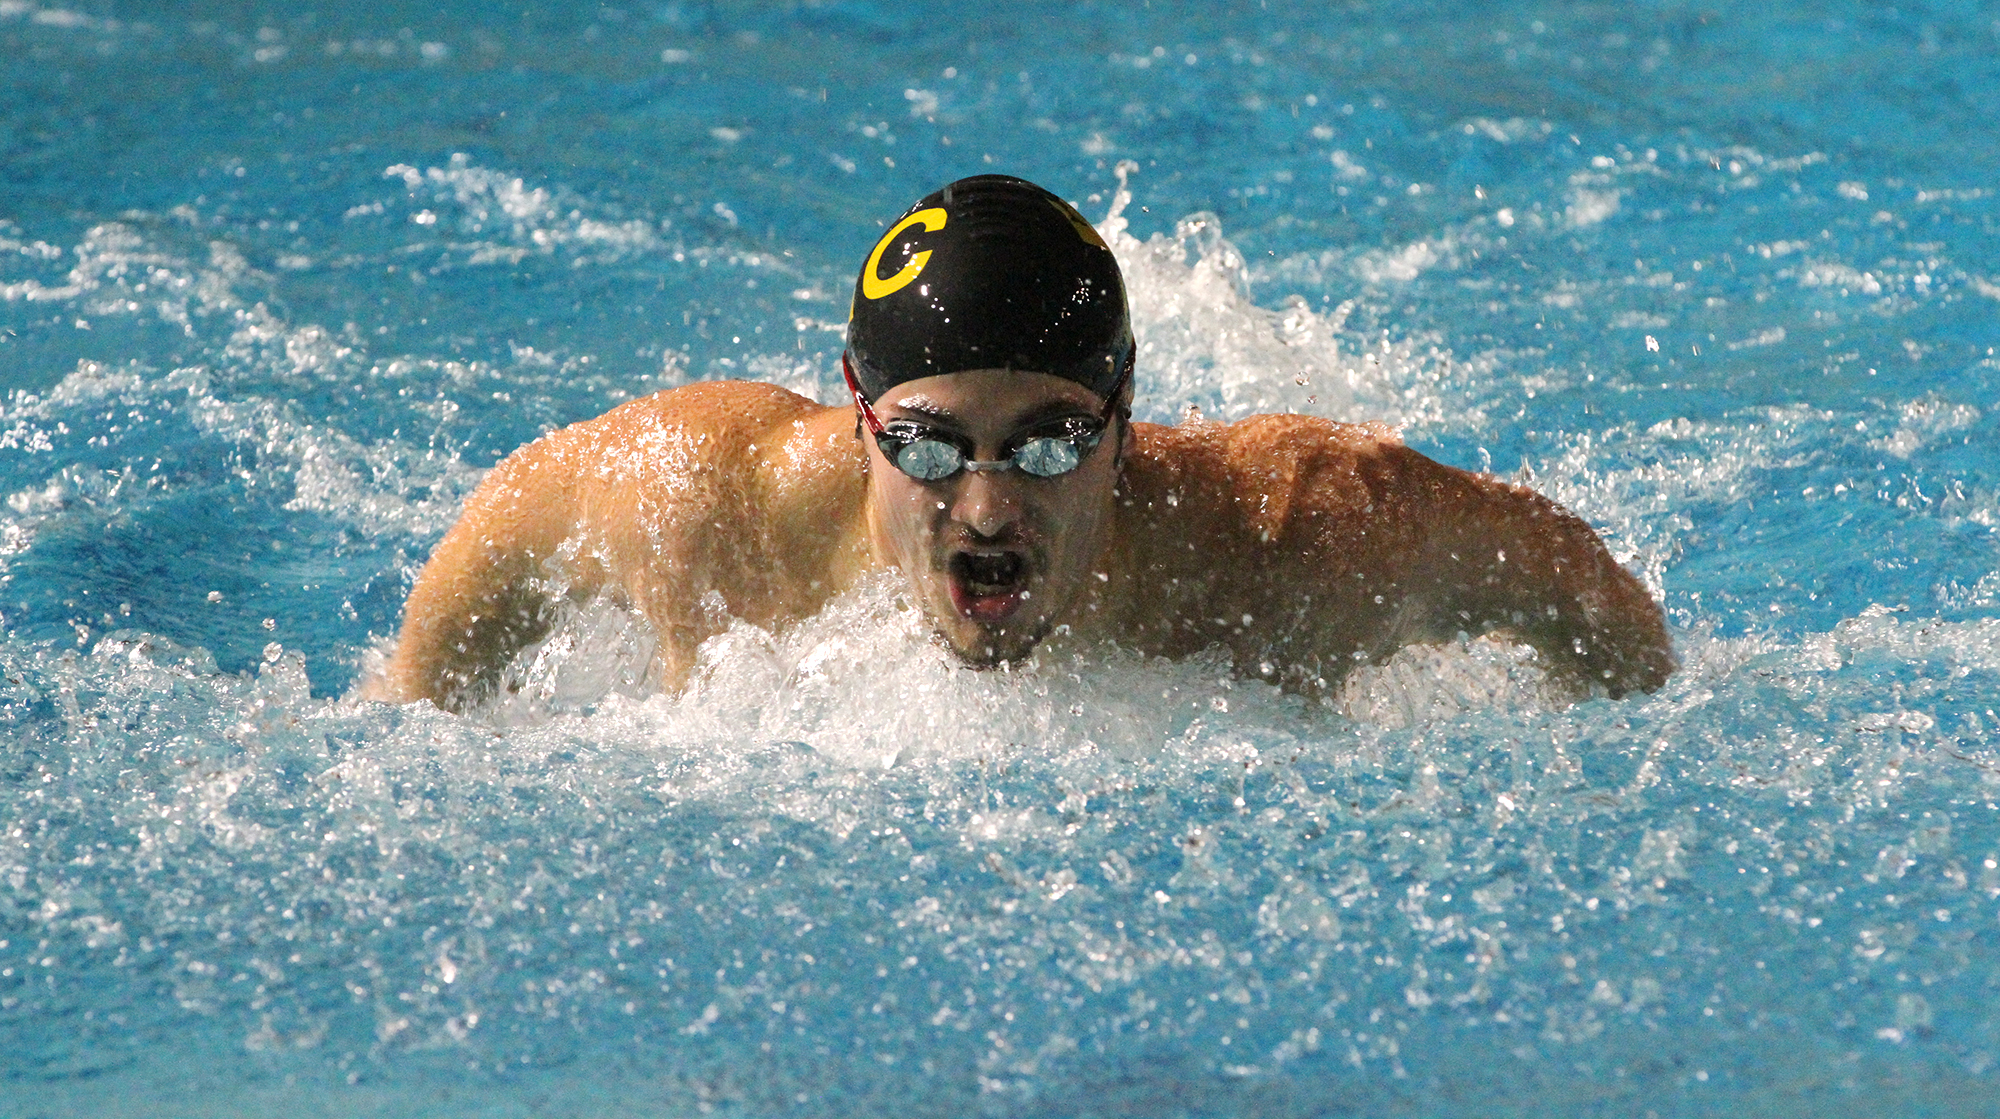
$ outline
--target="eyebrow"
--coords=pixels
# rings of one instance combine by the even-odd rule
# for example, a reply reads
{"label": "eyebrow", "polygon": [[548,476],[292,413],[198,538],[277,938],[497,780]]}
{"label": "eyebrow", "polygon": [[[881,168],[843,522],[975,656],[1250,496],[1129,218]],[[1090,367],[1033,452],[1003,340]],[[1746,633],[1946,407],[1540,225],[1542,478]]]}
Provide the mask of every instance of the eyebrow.
{"label": "eyebrow", "polygon": [[[1011,430],[1019,431],[1048,420],[1070,415],[1095,416],[1094,412],[1085,405],[1067,399],[1051,399],[1031,408],[1016,418]],[[921,396],[915,396],[903,401],[896,402],[895,406],[903,411],[917,414],[941,426],[963,434],[962,422],[957,415]]]}

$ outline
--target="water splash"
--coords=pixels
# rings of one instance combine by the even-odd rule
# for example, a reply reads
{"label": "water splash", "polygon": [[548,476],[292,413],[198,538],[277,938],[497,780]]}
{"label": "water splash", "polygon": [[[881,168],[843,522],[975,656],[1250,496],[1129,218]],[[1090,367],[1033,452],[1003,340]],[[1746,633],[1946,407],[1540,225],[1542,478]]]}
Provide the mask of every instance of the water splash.
{"label": "water splash", "polygon": [[1128,291],[1134,330],[1140,344],[1140,388],[1134,410],[1158,422],[1177,422],[1184,407],[1195,407],[1224,422],[1269,412],[1296,412],[1342,418],[1373,418],[1385,411],[1402,419],[1398,388],[1420,379],[1436,354],[1424,355],[1422,341],[1381,339],[1378,344],[1349,342],[1349,353],[1342,353],[1342,331],[1352,303],[1344,303],[1327,312],[1316,311],[1302,295],[1287,296],[1278,310],[1269,310],[1252,301],[1248,268],[1240,251],[1223,236],[1218,216],[1202,212],[1180,219],[1172,237],[1157,233],[1144,243],[1130,235],[1124,211],[1133,201],[1128,178],[1138,167],[1128,161],[1117,165],[1118,187],[1099,229],[1118,258]]}

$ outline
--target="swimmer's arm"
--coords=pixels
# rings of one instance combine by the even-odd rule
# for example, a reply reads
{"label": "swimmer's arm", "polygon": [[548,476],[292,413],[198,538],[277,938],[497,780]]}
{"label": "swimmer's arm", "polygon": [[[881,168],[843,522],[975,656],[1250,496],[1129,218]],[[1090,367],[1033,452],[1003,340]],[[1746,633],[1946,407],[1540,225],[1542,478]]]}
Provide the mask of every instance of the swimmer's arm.
{"label": "swimmer's arm", "polygon": [[459,711],[492,693],[512,655],[545,634],[549,624],[545,566],[569,531],[572,478],[546,439],[517,451],[493,470],[468,502],[463,514],[432,553],[409,596],[397,645],[382,675],[362,686],[360,697],[395,702],[429,700],[447,710]]}
{"label": "swimmer's arm", "polygon": [[409,597],[402,634],[384,676],[360,689],[362,698],[429,700],[458,711],[491,694],[515,654],[547,633],[554,614],[550,593],[556,584],[572,603],[602,592],[646,616],[658,639],[652,671],[668,691],[679,687],[693,666],[700,643],[718,630],[708,592],[719,594],[728,614],[766,627],[812,613],[835,589],[850,584],[865,552],[853,539],[863,486],[849,411],[823,407],[772,385],[709,381],[662,392],[544,436],[496,465],[426,565]]}
{"label": "swimmer's arm", "polygon": [[1677,665],[1660,607],[1636,577],[1620,565],[1587,523],[1543,496],[1498,480],[1448,468],[1403,449],[1400,453],[1424,465],[1412,470],[1429,494],[1430,513],[1421,568],[1429,587],[1430,621],[1440,635],[1503,631],[1531,645],[1546,659],[1553,675],[1571,684],[1606,690],[1613,697],[1658,690]]}

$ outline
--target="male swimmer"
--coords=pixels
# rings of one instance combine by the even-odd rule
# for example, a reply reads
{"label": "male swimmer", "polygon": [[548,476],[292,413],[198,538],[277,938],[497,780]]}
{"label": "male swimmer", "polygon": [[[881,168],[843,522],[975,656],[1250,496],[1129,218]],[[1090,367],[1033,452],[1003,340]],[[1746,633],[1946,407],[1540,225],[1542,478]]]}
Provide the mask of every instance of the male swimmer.
{"label": "male swimmer", "polygon": [[853,402],[828,408],[769,384],[704,382],[658,393],[537,439],[496,466],[434,553],[410,595],[398,644],[372,696],[464,709],[493,694],[514,654],[546,633],[560,604],[606,594],[644,615],[658,633],[655,672],[669,690],[685,683],[701,643],[736,618],[770,629],[802,620],[876,571],[898,570],[942,643],[968,666],[1020,661],[1053,635],[1177,658],[1221,645],[1239,670],[1310,694],[1407,644],[1501,631],[1533,647],[1550,676],[1578,693],[1656,690],[1676,665],[1659,607],[1583,521],[1533,492],[1427,460],[1382,429],[1285,414],[1164,427],[1130,421],[1135,346],[1114,255],[1084,218],[1053,194],[1015,177],[985,175],[957,181],[917,203],[875,244],[857,280],[843,365]]}

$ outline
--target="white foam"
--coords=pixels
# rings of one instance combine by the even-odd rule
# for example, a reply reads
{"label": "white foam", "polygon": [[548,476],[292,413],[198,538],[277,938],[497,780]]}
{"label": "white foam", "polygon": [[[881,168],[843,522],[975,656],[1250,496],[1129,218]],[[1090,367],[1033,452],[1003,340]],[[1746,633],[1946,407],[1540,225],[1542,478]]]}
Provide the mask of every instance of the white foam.
{"label": "white foam", "polygon": [[[419,168],[403,163],[386,168],[383,177],[403,183],[406,203],[414,207],[408,220],[459,238],[445,242],[446,262],[466,265],[515,264],[531,256],[568,255],[580,263],[605,264],[633,255],[672,250],[652,221],[592,216],[590,205],[555,188],[529,185],[523,177],[475,165],[462,153],[455,153],[444,167]],[[380,212],[372,207],[359,207],[359,213]]]}
{"label": "white foam", "polygon": [[1904,402],[1898,406],[1899,422],[1892,434],[1870,441],[1869,445],[1902,459],[1907,459],[1928,444],[1938,439],[1974,426],[1983,414],[1975,405],[1949,401],[1932,392],[1918,399]]}
{"label": "white foam", "polygon": [[[118,364],[86,359],[45,393],[16,392],[0,406],[0,448],[47,450],[69,419],[100,402],[182,416],[200,433],[222,446],[246,446],[273,478],[287,478],[295,489],[285,508],[319,513],[370,534],[401,533],[429,536],[443,532],[482,471],[434,448],[398,437],[366,443],[304,415],[292,400],[238,387],[296,380],[366,382],[420,374],[467,382],[485,367],[425,359],[373,362],[357,339],[315,323],[293,324],[244,291],[269,284],[235,246],[220,240],[210,242],[203,260],[158,243],[131,223],[108,222],[91,227],[74,249],[75,263],[60,287],[25,281],[9,286],[7,298],[69,303],[92,318],[130,317],[167,323],[192,336],[208,338],[212,363],[159,372],[134,361]],[[24,552],[51,511],[25,497],[31,492],[69,493],[77,484],[68,473],[16,495],[12,517],[0,513],[0,540],[10,556]],[[440,400],[440,423],[458,406],[449,400]]]}
{"label": "white foam", "polygon": [[1619,212],[1623,191],[1615,189],[1602,189],[1588,184],[1597,182],[1598,176],[1581,177],[1583,181],[1574,183],[1566,202],[1565,216],[1570,226],[1579,228],[1601,223]]}
{"label": "white foam", "polygon": [[1282,723],[1302,718],[1307,706],[1269,686],[1236,678],[1226,663],[1210,655],[1181,663],[1147,660],[1113,650],[1074,649],[1057,639],[1020,667],[983,671],[962,667],[930,637],[929,627],[901,594],[900,576],[885,573],[835,601],[817,615],[775,634],[736,620],[702,646],[692,677],[681,695],[661,696],[647,674],[652,636],[642,619],[598,603],[565,618],[550,637],[517,657],[509,677],[516,692],[488,713],[509,725],[535,725],[552,717],[590,716],[618,727],[613,736],[662,743],[735,743],[738,749],[772,741],[809,741],[817,755],[842,766],[877,768],[929,758],[961,761],[1025,748],[1043,754],[1080,749],[1141,757],[1188,733],[1195,724],[1224,717]]}
{"label": "white foam", "polygon": [[1167,423],[1179,418],[1183,406],[1192,402],[1222,421],[1268,412],[1297,412],[1349,418],[1364,404],[1393,399],[1400,367],[1419,360],[1407,350],[1388,345],[1381,353],[1343,350],[1341,333],[1349,307],[1344,304],[1328,312],[1316,311],[1300,296],[1287,297],[1279,310],[1266,310],[1251,299],[1249,272],[1240,251],[1223,236],[1219,217],[1203,212],[1180,219],[1172,238],[1158,233],[1142,243],[1129,234],[1124,212],[1133,199],[1127,181],[1136,166],[1128,162],[1118,165],[1120,186],[1099,229],[1117,257],[1125,280],[1140,351],[1136,412]]}
{"label": "white foam", "polygon": [[73,9],[41,5],[22,0],[0,0],[0,19],[25,19],[34,25],[62,30],[81,30],[114,33],[123,29],[126,25],[115,19],[98,18]]}

